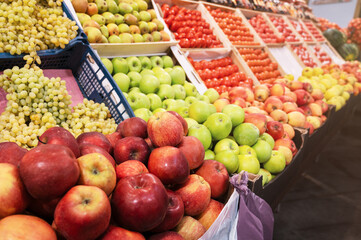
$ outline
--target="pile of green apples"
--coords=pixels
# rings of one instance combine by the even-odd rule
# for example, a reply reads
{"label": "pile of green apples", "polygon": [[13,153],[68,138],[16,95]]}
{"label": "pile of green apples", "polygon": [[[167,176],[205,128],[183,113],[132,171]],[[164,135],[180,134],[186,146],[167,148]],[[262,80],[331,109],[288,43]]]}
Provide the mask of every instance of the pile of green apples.
{"label": "pile of green apples", "polygon": [[148,9],[150,1],[138,0],[72,0],[72,3],[78,18],[90,43],[123,43],[148,42],[169,41],[170,39],[169,35],[164,30],[164,25],[157,17],[154,9]]}

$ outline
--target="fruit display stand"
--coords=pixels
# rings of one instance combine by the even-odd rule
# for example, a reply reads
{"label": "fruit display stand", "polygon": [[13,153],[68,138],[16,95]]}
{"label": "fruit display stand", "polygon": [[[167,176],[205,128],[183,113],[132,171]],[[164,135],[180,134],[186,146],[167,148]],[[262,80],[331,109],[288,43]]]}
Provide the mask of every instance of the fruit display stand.
{"label": "fruit display stand", "polygon": [[332,59],[322,47],[320,44],[316,43],[317,44],[306,44],[307,48],[309,51],[309,52],[313,53],[315,57],[319,60],[320,65],[330,64],[332,63]]}
{"label": "fruit display stand", "polygon": [[318,42],[325,42],[326,40],[323,36],[322,32],[316,27],[312,21],[308,20],[302,20],[303,25],[305,26],[312,35],[314,39]]}
{"label": "fruit display stand", "polygon": [[313,53],[309,51],[306,44],[304,43],[300,43],[302,44],[290,44],[289,47],[290,49],[293,53],[296,59],[298,59],[299,62],[303,68],[306,67],[316,67],[321,65],[319,61]]}
{"label": "fruit display stand", "polygon": [[320,43],[321,48],[329,55],[334,63],[340,65],[344,63],[345,63],[345,61],[339,54],[331,45],[329,42],[324,42],[326,43]]}
{"label": "fruit display stand", "polygon": [[296,31],[303,41],[309,43],[316,42],[312,35],[309,31],[303,24],[299,19],[291,17],[292,16],[288,16],[284,18],[291,24],[295,31]]}

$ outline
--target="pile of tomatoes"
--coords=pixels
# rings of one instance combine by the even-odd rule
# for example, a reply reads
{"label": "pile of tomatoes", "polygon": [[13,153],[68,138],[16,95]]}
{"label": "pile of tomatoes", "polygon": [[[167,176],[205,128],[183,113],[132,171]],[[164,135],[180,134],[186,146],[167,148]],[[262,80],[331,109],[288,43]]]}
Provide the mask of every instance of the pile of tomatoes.
{"label": "pile of tomatoes", "polygon": [[171,7],[167,4],[163,4],[161,8],[164,16],[164,20],[170,30],[173,32],[175,39],[179,41],[179,45],[183,48],[211,48],[222,47],[222,44],[213,33],[212,29],[210,29],[210,25],[202,18],[200,11],[188,9],[175,5]]}
{"label": "pile of tomatoes", "polygon": [[275,27],[278,31],[284,37],[286,42],[295,42],[300,41],[297,37],[293,32],[290,26],[285,22],[283,18],[279,17],[270,17],[271,22],[273,23]]}
{"label": "pile of tomatoes", "polygon": [[308,21],[304,21],[304,23],[307,28],[313,36],[317,41],[323,41],[326,39],[323,36],[313,24],[313,23]]}
{"label": "pile of tomatoes", "polygon": [[270,27],[262,16],[263,15],[258,14],[257,15],[253,17],[248,20],[249,22],[253,27],[265,43],[283,43],[285,42],[285,38],[283,36],[279,37],[277,36],[271,27]]}
{"label": "pile of tomatoes", "polygon": [[361,43],[361,18],[354,18],[356,19],[352,19],[349,23],[346,30],[347,30],[347,35],[348,39],[349,39],[353,42],[360,45]]}
{"label": "pile of tomatoes", "polygon": [[316,63],[311,56],[307,49],[307,48],[302,45],[296,45],[292,46],[293,51],[297,54],[300,59],[305,65],[307,67],[316,67],[317,65]]}
{"label": "pile of tomatoes", "polygon": [[259,45],[260,43],[255,42],[254,37],[249,28],[242,22],[242,17],[238,16],[231,12],[223,11],[218,8],[213,10],[209,7],[206,7],[212,16],[226,35],[233,45]]}
{"label": "pile of tomatoes", "polygon": [[304,27],[301,23],[296,20],[290,20],[291,23],[300,36],[302,37],[304,41],[309,42],[313,41],[313,39],[311,35],[309,33]]}
{"label": "pile of tomatoes", "polygon": [[327,64],[331,64],[332,62],[331,56],[330,58],[329,55],[319,46],[315,46],[313,47],[315,56],[316,56],[321,63],[322,65]]}
{"label": "pile of tomatoes", "polygon": [[239,48],[238,50],[243,59],[244,59],[258,80],[262,83],[271,83],[277,78],[281,76],[280,72],[278,69],[278,63],[272,61],[269,57],[268,53],[259,48]]}
{"label": "pile of tomatoes", "polygon": [[252,79],[247,78],[246,74],[240,71],[237,65],[233,63],[232,58],[228,57],[217,59],[196,61],[189,57],[188,59],[195,69],[200,77],[203,81],[207,88],[214,88],[220,94],[227,91],[233,87],[237,86],[241,86],[252,87],[253,83]]}

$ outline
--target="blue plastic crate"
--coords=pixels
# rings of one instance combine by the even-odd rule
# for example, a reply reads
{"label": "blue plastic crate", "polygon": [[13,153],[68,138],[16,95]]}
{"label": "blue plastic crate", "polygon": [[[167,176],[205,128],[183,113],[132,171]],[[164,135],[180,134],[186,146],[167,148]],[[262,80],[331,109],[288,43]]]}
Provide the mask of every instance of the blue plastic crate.
{"label": "blue plastic crate", "polygon": [[[64,50],[65,50],[71,46],[74,43],[78,41],[81,41],[89,44],[87,38],[86,34],[84,32],[81,27],[77,24],[78,28],[79,27],[77,36],[74,39],[70,40],[69,44],[66,45]],[[63,11],[68,18],[73,21],[75,21],[75,20],[69,9],[67,5],[66,5],[63,1],[62,6]],[[37,51],[38,55],[43,54],[55,54],[60,48],[56,48],[58,49],[50,49]],[[8,59],[6,58],[11,58],[15,56],[24,56],[28,54],[14,55],[9,54],[11,53],[3,52],[5,53],[0,53],[0,59],[3,58]]]}
{"label": "blue plastic crate", "polygon": [[[66,50],[62,49],[55,49],[51,55],[49,53],[41,52],[38,53],[41,59],[41,63],[40,67],[43,69],[71,69],[72,72],[84,97],[99,103],[103,103],[108,107],[111,114],[117,124],[130,117],[134,117],[134,114],[126,99],[105,67],[98,56],[88,44],[79,41],[68,45],[70,46]],[[11,68],[15,66],[23,67],[26,63],[21,56],[17,55],[8,58],[0,58],[0,71]]]}

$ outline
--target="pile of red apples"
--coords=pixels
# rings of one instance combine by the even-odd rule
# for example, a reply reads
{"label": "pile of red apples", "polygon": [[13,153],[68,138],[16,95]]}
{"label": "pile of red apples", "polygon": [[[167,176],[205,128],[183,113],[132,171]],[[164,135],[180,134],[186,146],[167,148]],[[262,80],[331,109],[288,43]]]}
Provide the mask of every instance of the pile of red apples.
{"label": "pile of red apples", "polygon": [[134,239],[176,239],[197,239],[202,236],[215,220],[221,211],[229,189],[229,175],[223,164],[213,160],[204,160],[204,147],[198,139],[192,136],[186,136],[188,129],[187,122],[175,112],[159,112],[150,118],[148,122],[136,117],[128,119],[119,124],[116,132],[106,135],[96,132],[83,133],[76,138],[65,129],[58,127],[50,128],[39,137],[39,145],[31,150],[21,148],[14,143],[6,142],[0,143],[0,239],[11,239],[15,236],[25,239]]}

